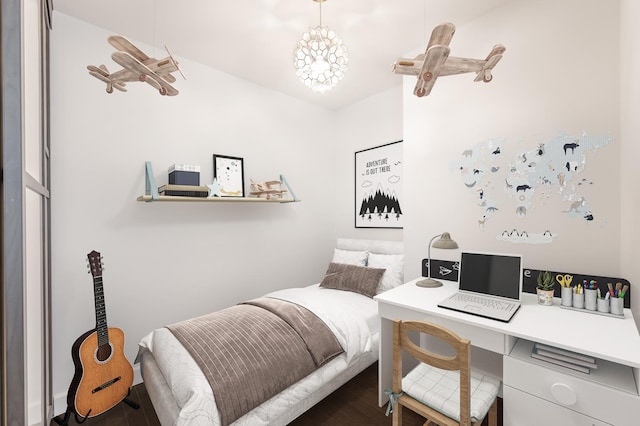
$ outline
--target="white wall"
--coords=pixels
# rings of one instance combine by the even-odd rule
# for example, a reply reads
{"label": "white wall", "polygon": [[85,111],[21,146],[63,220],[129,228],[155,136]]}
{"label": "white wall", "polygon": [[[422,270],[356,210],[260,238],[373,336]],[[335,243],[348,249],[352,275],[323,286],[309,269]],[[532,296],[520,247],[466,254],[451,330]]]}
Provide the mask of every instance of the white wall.
{"label": "white wall", "polygon": [[402,229],[366,228],[355,228],[355,152],[397,141],[402,140],[403,136],[402,127],[402,87],[398,86],[362,100],[340,110],[337,119],[337,129],[335,159],[333,165],[340,190],[335,191],[335,213],[337,234],[345,237],[387,240],[402,240]]}
{"label": "white wall", "polygon": [[[321,279],[335,244],[333,203],[335,188],[332,147],[335,142],[335,127],[322,125],[333,120],[335,113],[290,98],[181,58],[175,51],[188,80],[177,80],[178,97],[162,97],[150,86],[132,82],[127,93],[106,94],[104,84],[89,75],[85,66],[105,63],[110,70],[118,67],[109,59],[113,49],[106,42],[109,32],[56,13],[52,38],[52,210],[53,348],[55,412],[65,410],[64,396],[74,371],[69,351],[75,338],[95,325],[92,281],[85,266],[86,254],[95,249],[104,255],[104,282],[109,325],[126,330],[126,355],[132,362],[137,352],[137,342],[150,330],[199,314],[207,313],[279,288],[311,284]],[[287,204],[203,203],[136,203],[136,197],[144,193],[144,161],[152,161],[158,186],[167,183],[167,168],[174,163],[200,164],[202,184],[211,183],[213,173],[212,158],[213,153],[244,157],[246,179],[269,180],[283,173],[302,202]],[[163,50],[141,45],[143,49],[157,57],[164,57]]]}
{"label": "white wall", "polygon": [[[505,58],[495,67],[493,81],[487,84],[473,82],[474,76],[468,74],[439,78],[428,98],[417,98],[412,93],[416,78],[404,77],[404,120],[407,214],[404,233],[405,249],[408,260],[405,276],[409,279],[420,275],[420,259],[427,257],[426,245],[432,236],[448,230],[463,249],[523,253],[525,267],[620,277],[620,170],[619,99],[618,2],[572,0],[568,1],[539,0],[535,1],[513,1],[466,25],[458,27],[451,45],[451,56],[484,57],[496,42],[506,45]],[[579,176],[595,183],[581,190],[588,195],[595,218],[592,222],[571,218],[565,213],[570,203],[561,199],[556,191],[522,219],[515,215],[515,204],[503,203],[500,210],[488,219],[483,230],[478,224],[481,214],[477,200],[464,185],[457,171],[450,169],[450,163],[477,143],[495,138],[504,138],[506,142],[502,155],[515,160],[517,155],[556,135],[559,130],[578,136],[584,131],[592,135],[611,135],[614,140],[594,155],[588,155],[586,171]],[[548,229],[559,234],[552,244],[515,244],[496,240],[497,234],[514,228],[541,233]],[[433,257],[457,259],[460,251],[435,251]],[[492,183],[499,193],[503,185],[501,181]]]}
{"label": "white wall", "polygon": [[[95,325],[91,276],[86,274],[85,261],[87,253],[94,249],[104,254],[104,280],[109,325],[126,331],[126,356],[132,361],[137,353],[137,342],[152,329],[225,307],[275,289],[317,283],[325,272],[337,236],[402,240],[402,230],[354,230],[353,225],[353,152],[402,138],[401,86],[364,100],[340,112],[329,111],[296,100],[182,58],[174,51],[189,80],[174,83],[180,94],[174,98],[162,97],[149,86],[132,82],[127,93],[106,94],[102,83],[87,74],[86,65],[105,63],[111,71],[118,68],[110,59],[112,49],[105,40],[110,33],[56,12],[52,37],[52,164],[53,348],[55,412],[65,411],[64,397],[74,371],[69,349],[78,335]],[[167,182],[166,169],[173,163],[200,164],[202,184],[212,182],[212,153],[244,157],[246,179],[270,180],[283,173],[302,202],[279,205],[228,203],[142,203],[134,200],[144,192],[144,161],[152,161],[158,186]],[[152,56],[163,57],[165,51],[137,43]]]}
{"label": "white wall", "polygon": [[[175,83],[181,94],[174,98],[162,98],[144,84],[131,84],[129,93],[106,94],[102,84],[88,75],[85,65],[105,63],[113,69],[106,37],[111,33],[56,13],[52,38],[52,128],[54,394],[57,414],[64,409],[64,394],[74,372],[69,352],[73,339],[94,325],[91,279],[84,271],[86,254],[94,248],[105,256],[105,288],[110,326],[123,327],[127,336],[126,355],[133,360],[139,338],[152,329],[282,287],[312,283],[322,276],[336,236],[404,240],[408,261],[405,269],[407,280],[419,275],[429,237],[448,229],[462,247],[524,253],[526,265],[626,277],[633,283],[639,269],[633,262],[638,197],[632,186],[636,148],[623,142],[637,127],[630,120],[638,114],[637,96],[631,95],[620,111],[618,102],[619,58],[617,3],[573,0],[561,2],[517,0],[472,23],[459,27],[452,42],[452,56],[483,56],[497,42],[508,47],[491,84],[473,83],[471,75],[441,78],[428,98],[418,99],[411,94],[415,80],[406,76],[403,90],[389,90],[334,113],[317,108],[186,60],[180,60],[189,80]],[[558,130],[613,135],[615,140],[589,161],[589,176],[599,185],[592,195],[599,215],[594,223],[567,221],[553,213],[561,203],[551,203],[549,212],[525,219],[528,227],[561,220],[562,236],[551,245],[521,246],[495,241],[496,229],[522,224],[506,215],[481,230],[477,227],[475,205],[456,175],[449,170],[449,161],[479,141],[501,136],[517,146],[552,135]],[[212,180],[212,153],[242,156],[246,160],[245,176],[266,180],[283,172],[302,202],[284,205],[138,203],[134,199],[144,191],[143,161],[152,160],[158,184],[166,183],[165,170],[172,163],[201,164],[203,184]],[[404,138],[406,221],[405,230],[353,228],[353,152]],[[632,61],[635,72],[621,72],[623,82],[637,95],[637,63]],[[623,35],[628,51],[637,50],[637,42]],[[621,20],[631,34],[637,35],[630,18]],[[458,254],[438,250],[434,257],[453,258]],[[622,11],[637,8],[631,0],[623,0]],[[164,52],[142,45],[158,58]],[[594,80],[594,61],[603,65]],[[621,129],[618,133],[619,110],[622,114]]]}
{"label": "white wall", "polygon": [[[620,222],[621,230],[621,274],[630,280],[632,284],[640,282],[640,264],[637,260],[638,254],[638,243],[640,239],[640,228],[638,224],[638,212],[640,212],[640,193],[637,189],[637,160],[640,156],[640,146],[636,136],[640,134],[640,82],[637,78],[640,74],[640,28],[637,23],[640,15],[640,3],[633,0],[620,0],[620,63],[621,81],[620,96],[621,100],[620,121],[620,133],[622,142],[620,154],[621,174],[621,190],[622,196],[620,202],[621,218]],[[640,291],[633,291],[631,295],[631,305],[635,306],[634,315],[637,325],[640,330]]]}

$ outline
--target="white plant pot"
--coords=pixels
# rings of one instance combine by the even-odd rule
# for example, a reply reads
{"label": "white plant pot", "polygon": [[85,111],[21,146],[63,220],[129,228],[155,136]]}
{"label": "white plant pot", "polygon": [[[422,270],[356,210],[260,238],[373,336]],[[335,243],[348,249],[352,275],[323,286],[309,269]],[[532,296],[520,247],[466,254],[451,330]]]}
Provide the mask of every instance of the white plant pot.
{"label": "white plant pot", "polygon": [[538,304],[550,306],[554,304],[553,303],[554,290],[544,290],[537,288],[536,289],[537,296],[538,302]]}

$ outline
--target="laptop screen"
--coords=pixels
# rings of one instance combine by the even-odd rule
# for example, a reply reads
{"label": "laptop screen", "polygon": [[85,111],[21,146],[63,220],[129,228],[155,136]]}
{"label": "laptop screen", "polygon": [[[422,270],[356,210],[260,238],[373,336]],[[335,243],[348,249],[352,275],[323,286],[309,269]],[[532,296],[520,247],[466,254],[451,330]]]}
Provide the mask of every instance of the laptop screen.
{"label": "laptop screen", "polygon": [[460,269],[459,288],[461,290],[484,294],[509,298],[519,300],[522,283],[522,268],[520,255],[495,254],[462,252],[461,257]]}

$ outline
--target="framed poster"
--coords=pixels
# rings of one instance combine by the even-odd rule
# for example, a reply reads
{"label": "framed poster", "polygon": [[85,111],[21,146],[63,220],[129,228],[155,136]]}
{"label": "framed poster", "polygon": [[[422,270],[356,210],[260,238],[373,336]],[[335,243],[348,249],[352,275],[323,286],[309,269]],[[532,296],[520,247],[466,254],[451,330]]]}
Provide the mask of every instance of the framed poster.
{"label": "framed poster", "polygon": [[402,141],[399,141],[355,152],[355,228],[403,228],[403,217],[402,206],[403,168]]}
{"label": "framed poster", "polygon": [[214,178],[220,187],[220,196],[225,197],[244,197],[244,184],[243,159],[244,158],[213,154],[213,160]]}

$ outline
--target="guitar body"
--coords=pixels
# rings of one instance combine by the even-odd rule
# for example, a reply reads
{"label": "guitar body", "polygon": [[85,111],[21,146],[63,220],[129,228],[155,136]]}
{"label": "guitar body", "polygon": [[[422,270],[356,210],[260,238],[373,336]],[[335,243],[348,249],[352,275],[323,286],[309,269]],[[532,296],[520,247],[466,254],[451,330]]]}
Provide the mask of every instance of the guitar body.
{"label": "guitar body", "polygon": [[78,338],[72,348],[72,356],[75,367],[75,374],[67,396],[67,403],[69,407],[73,407],[75,412],[82,417],[94,417],[110,409],[125,399],[128,395],[133,382],[134,375],[132,366],[124,354],[124,332],[118,328],[108,327],[108,344],[98,345],[98,330],[90,330]]}

